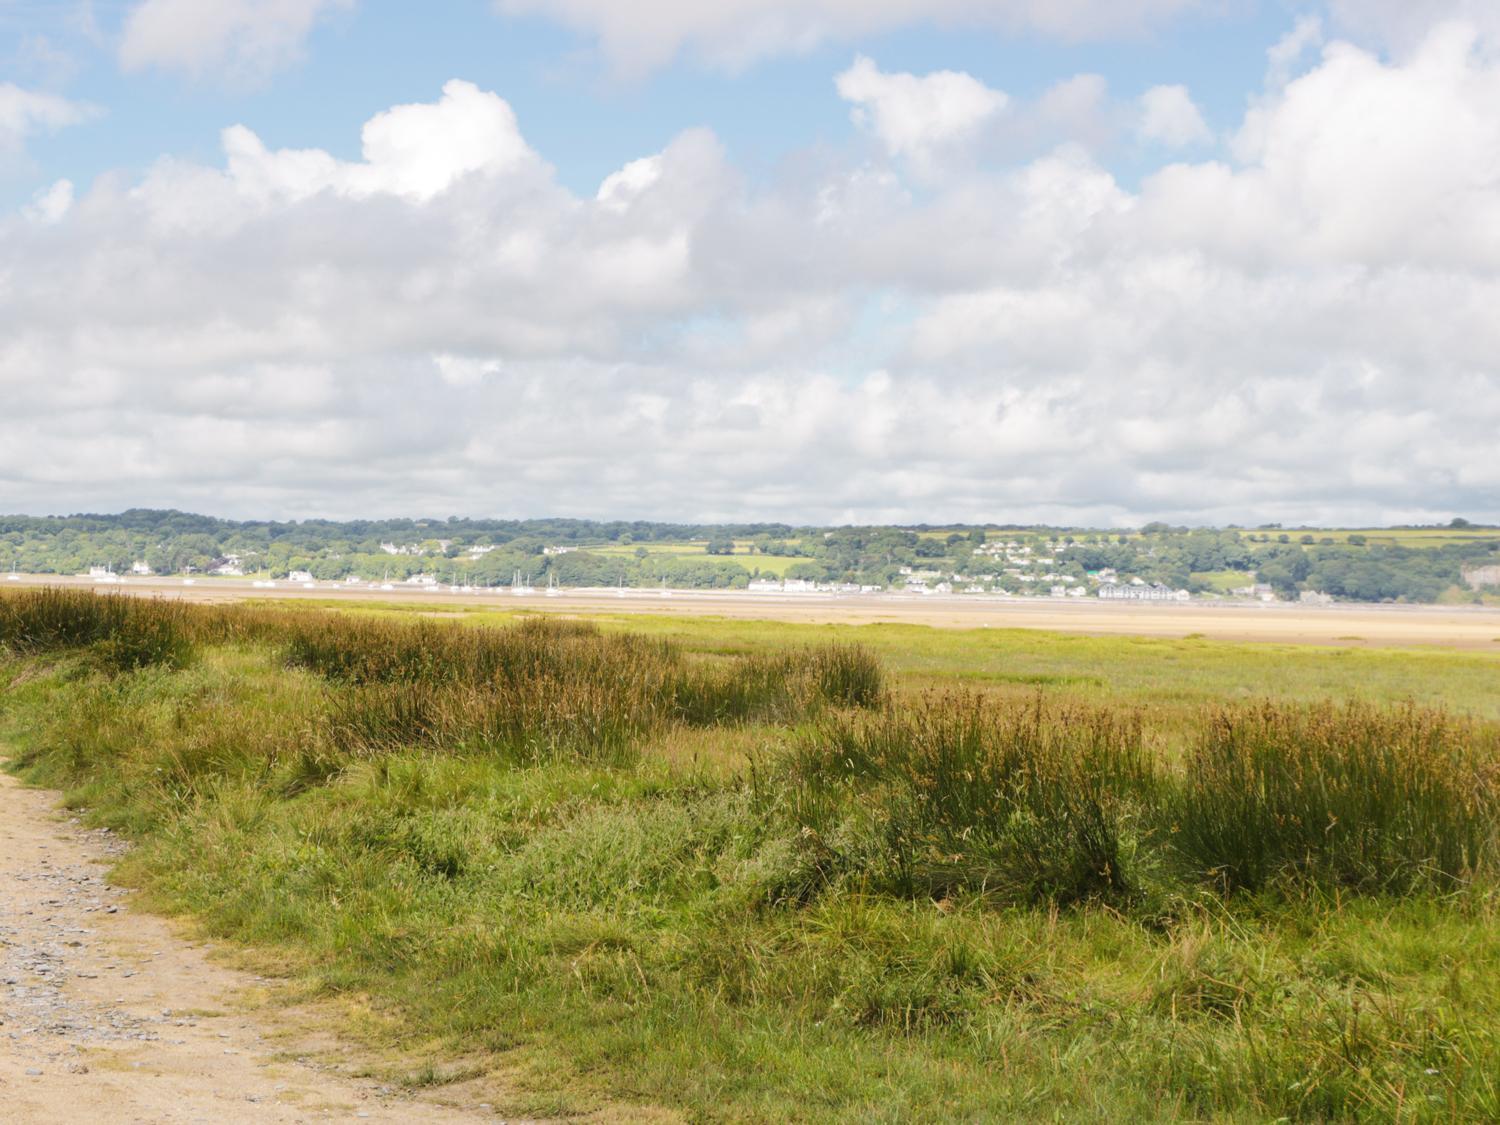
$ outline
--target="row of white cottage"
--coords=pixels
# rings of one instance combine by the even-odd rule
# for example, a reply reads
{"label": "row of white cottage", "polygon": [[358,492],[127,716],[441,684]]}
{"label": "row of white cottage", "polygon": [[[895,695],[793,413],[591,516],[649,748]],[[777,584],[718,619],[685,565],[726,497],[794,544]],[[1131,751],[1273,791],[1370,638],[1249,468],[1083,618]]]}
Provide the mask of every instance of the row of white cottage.
{"label": "row of white cottage", "polygon": [[1138,580],[1132,583],[1102,583],[1098,590],[1098,597],[1105,600],[1188,601],[1192,595],[1185,589],[1175,590],[1161,583],[1152,583],[1148,584]]}

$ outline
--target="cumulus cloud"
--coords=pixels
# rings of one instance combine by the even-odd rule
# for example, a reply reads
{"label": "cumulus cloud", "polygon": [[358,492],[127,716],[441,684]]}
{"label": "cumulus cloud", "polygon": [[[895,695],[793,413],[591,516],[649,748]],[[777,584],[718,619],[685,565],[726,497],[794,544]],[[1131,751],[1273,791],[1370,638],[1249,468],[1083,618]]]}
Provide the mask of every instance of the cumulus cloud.
{"label": "cumulus cloud", "polygon": [[1310,52],[1323,44],[1324,32],[1322,20],[1314,15],[1303,15],[1296,20],[1292,28],[1268,50],[1267,88],[1277,91],[1290,80],[1295,69]]}
{"label": "cumulus cloud", "polygon": [[26,89],[9,82],[0,82],[0,156],[13,156],[21,152],[28,138],[41,133],[53,131],[82,122],[95,114],[93,107],[54,94]]}
{"label": "cumulus cloud", "polygon": [[372,118],[361,161],[276,149],[248,132],[227,134],[222,162],[162,161],[138,179],[102,178],[49,224],[18,214],[0,221],[0,510],[171,504],[244,514],[448,511],[719,518],[1290,521],[1500,517],[1500,320],[1500,64],[1473,33],[1450,25],[1398,58],[1334,39],[1302,74],[1266,88],[1216,159],[1180,159],[1127,185],[1077,144],[998,167],[975,164],[914,185],[910,162],[824,159],[811,175],[766,183],[742,177],[711,132],[693,129],[576,193],[558,183],[496,94],[453,83],[435,101]]}
{"label": "cumulus cloud", "polygon": [[1160,85],[1150,89],[1140,98],[1140,114],[1136,133],[1141,139],[1171,147],[1183,147],[1209,142],[1213,135],[1186,87],[1179,85]]}
{"label": "cumulus cloud", "polygon": [[858,55],[852,65],[834,78],[837,91],[851,106],[851,120],[877,143],[882,157],[901,165],[908,174],[927,183],[984,167],[1010,164],[1050,152],[1062,145],[1074,145],[1100,155],[1115,149],[1129,136],[1177,148],[1212,135],[1183,87],[1158,87],[1141,100],[1127,101],[1113,96],[1103,75],[1083,72],[1057,81],[1031,99],[1016,99],[967,73],[943,70],[922,74],[882,71],[873,60]]}
{"label": "cumulus cloud", "polygon": [[632,202],[640,196],[661,178],[661,156],[649,156],[630,161],[619,170],[608,175],[602,182],[596,194],[596,200],[609,210],[621,212],[629,208]]}
{"label": "cumulus cloud", "polygon": [[891,155],[911,160],[921,167],[929,164],[937,153],[973,139],[975,133],[1005,109],[1008,99],[1005,93],[990,88],[966,73],[942,70],[922,76],[881,72],[873,61],[862,56],[835,79],[839,96],[852,104],[854,121],[874,134]]}
{"label": "cumulus cloud", "polygon": [[301,59],[306,39],[317,21],[334,11],[352,9],[355,0],[141,0],[126,16],[118,50],[120,64],[127,72],[154,68],[179,71],[196,77],[212,72],[240,80],[256,81]]}
{"label": "cumulus cloud", "polygon": [[827,42],[841,42],[925,22],[1003,32],[1029,31],[1069,40],[1090,39],[1135,32],[1202,5],[1200,0],[866,0],[717,0],[638,0],[627,5],[616,0],[494,0],[498,9],[508,14],[538,15],[558,21],[595,37],[604,55],[622,72],[637,74],[662,66],[686,51],[713,66],[738,68],[770,55],[807,51]]}
{"label": "cumulus cloud", "polygon": [[40,189],[34,194],[32,203],[23,210],[24,214],[35,221],[47,224],[59,222],[71,208],[74,200],[74,184],[67,179],[59,179],[47,188]]}
{"label": "cumulus cloud", "polygon": [[1500,36],[1500,7],[1491,0],[1329,0],[1329,8],[1336,26],[1345,34],[1402,55],[1421,47],[1433,27],[1446,22],[1463,23],[1480,34],[1492,38]]}
{"label": "cumulus cloud", "polygon": [[300,199],[325,191],[356,197],[382,193],[400,195],[419,202],[431,199],[465,175],[478,172],[493,176],[537,167],[539,160],[523,138],[511,107],[500,97],[459,79],[446,82],[439,102],[396,106],[371,118],[362,129],[363,163],[340,162],[322,150],[268,150],[258,136],[244,126],[232,126],[222,135],[230,176],[238,188],[260,198]]}

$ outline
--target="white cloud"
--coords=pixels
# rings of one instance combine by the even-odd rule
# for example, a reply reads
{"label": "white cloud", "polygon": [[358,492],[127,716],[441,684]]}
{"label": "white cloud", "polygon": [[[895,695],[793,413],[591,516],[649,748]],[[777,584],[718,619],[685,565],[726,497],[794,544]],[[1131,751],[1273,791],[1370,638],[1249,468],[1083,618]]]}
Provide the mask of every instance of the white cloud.
{"label": "white cloud", "polygon": [[[1275,241],[1251,253],[1294,259],[1391,265],[1405,260],[1491,268],[1500,261],[1500,119],[1490,110],[1500,97],[1500,68],[1477,51],[1472,32],[1461,25],[1440,26],[1406,61],[1392,64],[1343,42],[1329,46],[1320,65],[1250,111],[1233,147],[1248,170],[1232,176],[1214,164],[1171,170],[1159,189],[1146,192],[1177,212],[1172,220],[1186,236],[1214,245],[1244,234]],[[1213,209],[1196,227],[1193,215],[1178,209],[1186,199]]]}
{"label": "white cloud", "polygon": [[447,353],[438,353],[431,358],[444,382],[453,387],[474,387],[483,382],[486,377],[497,375],[502,367],[500,360],[455,355]]}
{"label": "white cloud", "polygon": [[1402,55],[1421,46],[1433,28],[1445,22],[1461,22],[1481,34],[1492,37],[1500,36],[1500,7],[1491,0],[1329,0],[1329,8],[1334,22],[1341,31],[1348,35]]}
{"label": "white cloud", "polygon": [[1267,88],[1277,91],[1290,80],[1294,70],[1309,52],[1321,46],[1324,41],[1324,31],[1321,19],[1312,15],[1303,15],[1296,20],[1292,28],[1268,50]]}
{"label": "white cloud", "polygon": [[21,152],[28,138],[40,133],[50,132],[85,121],[96,113],[92,107],[57,95],[25,89],[8,82],[0,82],[0,156],[13,156]]}
{"label": "white cloud", "polygon": [[223,140],[230,175],[238,187],[260,198],[279,197],[296,201],[326,190],[357,197],[386,192],[425,202],[470,173],[497,175],[537,169],[539,160],[522,137],[512,109],[504,100],[463,80],[447,82],[437,103],[396,106],[371,118],[362,129],[363,164],[340,161],[321,150],[268,150],[257,136],[242,125],[225,130]]}
{"label": "white cloud", "polygon": [[1500,63],[1472,36],[1447,27],[1397,59],[1335,40],[1304,73],[1258,96],[1220,160],[1182,159],[1127,186],[1078,144],[995,169],[980,162],[913,187],[910,160],[844,163],[825,153],[810,174],[764,183],[739,175],[712,134],[692,130],[577,194],[559,185],[494,94],[451,84],[437,102],[376,117],[361,161],[277,149],[235,133],[221,165],[164,160],[135,182],[107,177],[81,193],[60,223],[0,217],[0,509],[80,509],[158,503],[248,514],[448,511],[816,519],[1280,520],[1500,518],[1500,319]]}
{"label": "white cloud", "polygon": [[59,179],[48,187],[37,191],[34,195],[32,202],[23,212],[34,221],[49,224],[60,222],[71,208],[74,200],[74,185],[68,179]]}
{"label": "white cloud", "polygon": [[1206,143],[1212,140],[1213,135],[1185,86],[1179,85],[1160,85],[1150,89],[1140,98],[1140,116],[1136,133],[1144,140],[1176,148]]}
{"label": "white cloud", "polygon": [[306,40],[315,24],[329,13],[352,8],[356,0],[142,0],[127,14],[119,46],[119,62],[127,72],[153,68],[180,71],[196,77],[212,72],[237,80],[256,81],[301,59]]}
{"label": "white cloud", "polygon": [[854,106],[852,115],[856,123],[874,133],[891,155],[908,159],[920,166],[926,166],[937,153],[967,141],[1005,109],[1008,99],[1004,93],[990,88],[964,72],[938,71],[922,76],[905,73],[884,73],[868,58],[858,57],[851,67],[835,78],[839,95]]}
{"label": "white cloud", "polygon": [[661,178],[661,156],[650,156],[631,161],[602,181],[596,195],[596,200],[609,209],[617,212],[627,210],[633,201],[641,195]]}
{"label": "white cloud", "polygon": [[640,74],[665,64],[682,53],[691,53],[711,65],[738,68],[768,56],[806,51],[824,43],[848,41],[921,23],[1013,33],[1027,31],[1068,40],[1092,39],[1135,32],[1201,5],[1201,0],[872,0],[666,0],[494,0],[498,9],[505,13],[545,16],[596,37],[603,54],[623,73]]}

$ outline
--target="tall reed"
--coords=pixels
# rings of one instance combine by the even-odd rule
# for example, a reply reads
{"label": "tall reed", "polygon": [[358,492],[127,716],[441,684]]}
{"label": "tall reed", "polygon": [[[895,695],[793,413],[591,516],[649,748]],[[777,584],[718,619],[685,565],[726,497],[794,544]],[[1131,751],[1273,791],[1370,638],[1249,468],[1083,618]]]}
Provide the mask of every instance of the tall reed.
{"label": "tall reed", "polygon": [[190,610],[186,605],[157,600],[145,600],[118,594],[99,595],[92,592],[45,588],[8,594],[0,599],[0,645],[17,653],[30,654],[73,648],[89,648],[105,665],[124,670],[158,664],[181,667],[190,659],[193,647],[189,624]]}
{"label": "tall reed", "polygon": [[789,759],[787,808],[806,846],[819,853],[822,874],[859,877],[898,894],[941,896],[960,889],[980,890],[1014,899],[1064,902],[1128,894],[1132,886],[1125,853],[1133,806],[1154,789],[1156,778],[1143,748],[1139,716],[1126,710],[1049,708],[1039,700],[1030,707],[993,707],[974,695],[930,696],[911,709],[884,708],[868,715],[832,715],[794,748]]}
{"label": "tall reed", "polygon": [[523,761],[565,754],[618,762],[639,739],[671,722],[699,726],[754,721],[798,721],[829,706],[859,706],[878,699],[883,688],[880,664],[864,649],[829,647],[693,661],[671,642],[624,633],[606,634],[590,623],[547,617],[526,618],[506,628],[470,628],[451,623],[374,619],[246,607],[208,607],[89,591],[45,589],[0,597],[0,644],[20,653],[89,646],[115,667],[186,663],[197,645],[260,642],[278,647],[288,664],[307,669],[331,682],[330,717],[320,728],[339,752],[366,756],[404,746],[453,751],[484,751]]}
{"label": "tall reed", "polygon": [[1365,890],[1403,891],[1419,884],[1456,885],[1496,862],[1500,809],[1500,744],[1493,730],[1446,713],[1409,706],[1385,710],[1357,704],[1298,707],[1269,704],[1222,709],[1206,717],[1170,804],[1170,829],[1176,849],[1198,873],[1229,888],[1257,889],[1279,875],[1302,875],[1323,883]]}

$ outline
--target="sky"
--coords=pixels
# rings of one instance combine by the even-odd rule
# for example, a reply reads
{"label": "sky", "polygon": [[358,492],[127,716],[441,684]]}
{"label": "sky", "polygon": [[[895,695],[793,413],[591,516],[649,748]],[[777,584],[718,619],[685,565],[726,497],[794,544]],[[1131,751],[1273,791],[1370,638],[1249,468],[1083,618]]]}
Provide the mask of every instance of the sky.
{"label": "sky", "polygon": [[801,523],[1346,524],[1500,519],[1500,4],[1485,0],[631,0],[0,0],[0,511],[39,514],[167,506],[239,518],[529,516]]}

